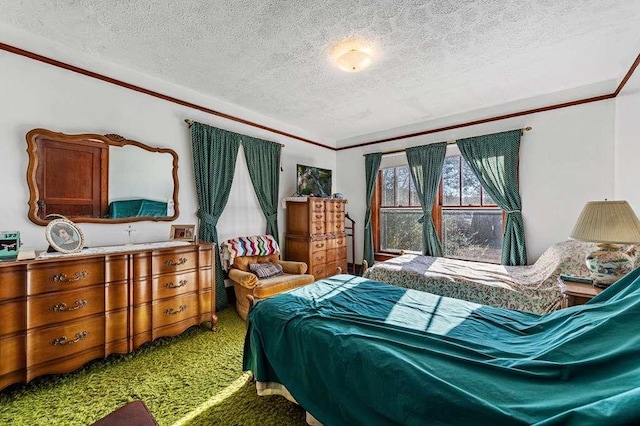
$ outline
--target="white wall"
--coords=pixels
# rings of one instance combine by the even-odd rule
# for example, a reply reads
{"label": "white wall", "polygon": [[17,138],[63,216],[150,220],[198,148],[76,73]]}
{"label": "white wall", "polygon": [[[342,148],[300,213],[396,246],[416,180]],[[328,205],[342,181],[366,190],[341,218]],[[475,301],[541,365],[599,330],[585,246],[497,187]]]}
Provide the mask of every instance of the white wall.
{"label": "white wall", "polygon": [[[113,133],[154,146],[171,148],[179,154],[179,217],[173,224],[195,224],[197,207],[189,130],[183,120],[187,118],[240,133],[286,144],[282,152],[281,197],[290,196],[295,190],[295,167],[298,162],[335,170],[335,154],[333,150],[320,147],[220,118],[7,52],[0,50],[0,142],[3,152],[2,182],[0,186],[0,230],[20,230],[24,246],[40,250],[46,248],[45,227],[33,224],[27,217],[29,193],[25,178],[28,162],[25,135],[29,130],[39,127],[66,133]],[[314,140],[320,140],[315,136],[230,104],[224,104],[191,91],[111,64],[103,64],[92,58],[80,57],[75,63],[121,80],[271,127]],[[237,161],[236,175],[227,207],[218,224],[219,238],[224,239],[237,236],[263,233],[266,225],[249,179],[242,152]],[[126,224],[85,224],[80,224],[89,247],[127,243]],[[134,222],[133,242],[163,241],[168,239],[171,222]],[[31,40],[25,40],[26,47],[12,39],[12,44],[38,52]],[[60,50],[51,50],[60,61],[73,62]],[[283,213],[280,209],[280,229],[282,237],[284,229]]]}
{"label": "white wall", "polygon": [[615,173],[616,199],[629,201],[636,214],[640,215],[640,190],[638,189],[639,179],[638,171],[640,167],[640,69],[637,69],[616,99],[616,119],[615,154],[616,168]]}
{"label": "white wall", "polygon": [[[344,192],[349,201],[346,209],[358,223],[356,257],[359,264],[363,251],[363,224],[365,208],[364,167],[364,153],[379,152],[472,136],[492,133],[531,126],[532,130],[524,133],[521,144],[520,157],[520,184],[529,262],[533,262],[553,243],[566,240],[586,200],[612,199],[614,195],[614,130],[615,100],[608,100],[530,115],[408,139],[357,148],[337,151],[337,167],[339,175],[335,191]],[[457,116],[452,122],[464,122],[479,119],[476,113]],[[494,116],[488,111],[483,111],[483,116]]]}

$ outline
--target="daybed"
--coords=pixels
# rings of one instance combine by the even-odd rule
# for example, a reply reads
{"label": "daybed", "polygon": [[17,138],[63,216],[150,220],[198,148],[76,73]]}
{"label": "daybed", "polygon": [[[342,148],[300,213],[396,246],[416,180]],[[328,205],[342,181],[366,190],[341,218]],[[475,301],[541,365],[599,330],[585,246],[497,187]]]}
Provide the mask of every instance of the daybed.
{"label": "daybed", "polygon": [[558,279],[561,273],[577,276],[589,277],[589,272],[584,263],[585,254],[594,250],[595,244],[576,241],[566,241],[552,245],[532,266],[509,266],[444,258],[415,255],[404,255],[381,263],[377,263],[364,272],[365,277],[399,286],[428,292],[439,295],[461,299],[477,303],[541,314],[555,310],[566,306],[562,284]]}
{"label": "daybed", "polygon": [[249,313],[243,367],[254,374],[260,394],[281,393],[296,401],[314,418],[325,425],[390,424],[418,425],[457,424],[517,425],[526,424],[551,425],[639,424],[640,416],[640,335],[637,328],[640,315],[640,269],[636,269],[585,304],[541,315],[481,305],[390,285],[351,275],[338,275],[259,302]]}

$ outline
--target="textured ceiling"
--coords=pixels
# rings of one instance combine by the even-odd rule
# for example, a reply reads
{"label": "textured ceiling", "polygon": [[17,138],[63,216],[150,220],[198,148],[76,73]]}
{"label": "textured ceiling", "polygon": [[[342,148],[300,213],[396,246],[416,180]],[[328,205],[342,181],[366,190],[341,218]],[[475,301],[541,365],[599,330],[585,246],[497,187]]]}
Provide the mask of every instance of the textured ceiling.
{"label": "textured ceiling", "polygon": [[[468,111],[608,81],[612,92],[635,58],[640,46],[640,0],[332,0],[262,1],[70,0],[64,1],[0,0],[0,22],[80,51],[176,83],[338,142],[406,125],[424,122]],[[347,38],[369,41],[374,50],[374,65],[359,74],[343,73],[330,62],[330,47]]]}

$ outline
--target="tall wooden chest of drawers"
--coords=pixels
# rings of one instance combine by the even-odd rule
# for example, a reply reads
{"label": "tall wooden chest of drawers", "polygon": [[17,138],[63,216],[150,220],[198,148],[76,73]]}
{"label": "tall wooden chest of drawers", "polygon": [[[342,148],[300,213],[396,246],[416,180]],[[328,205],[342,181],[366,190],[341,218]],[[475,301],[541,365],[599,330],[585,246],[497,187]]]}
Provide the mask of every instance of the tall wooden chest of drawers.
{"label": "tall wooden chest of drawers", "polygon": [[347,200],[309,197],[301,201],[286,200],[286,226],[285,259],[302,261],[308,264],[308,273],[312,274],[317,280],[336,274],[339,267],[343,272],[347,272],[347,255],[345,225],[345,209]]}
{"label": "tall wooden chest of drawers", "polygon": [[110,354],[131,352],[143,344],[159,337],[179,334],[190,326],[209,321],[214,325],[217,320],[214,312],[215,306],[213,246],[208,243],[151,249],[134,249],[109,254],[74,255],[0,264],[0,389],[17,382],[27,382],[40,375],[73,371],[92,359],[104,357]]}

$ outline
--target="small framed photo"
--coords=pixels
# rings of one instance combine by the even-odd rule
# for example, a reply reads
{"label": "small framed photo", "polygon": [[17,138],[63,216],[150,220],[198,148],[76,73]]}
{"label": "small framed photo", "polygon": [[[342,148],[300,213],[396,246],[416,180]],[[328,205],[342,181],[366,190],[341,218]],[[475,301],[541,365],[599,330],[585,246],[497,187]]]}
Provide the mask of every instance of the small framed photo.
{"label": "small framed photo", "polygon": [[67,219],[59,218],[50,221],[45,231],[46,238],[52,248],[58,252],[67,253],[73,253],[80,252],[84,245],[84,237],[82,232],[76,224]]}
{"label": "small framed photo", "polygon": [[172,240],[195,242],[196,238],[195,225],[171,225],[170,238]]}

